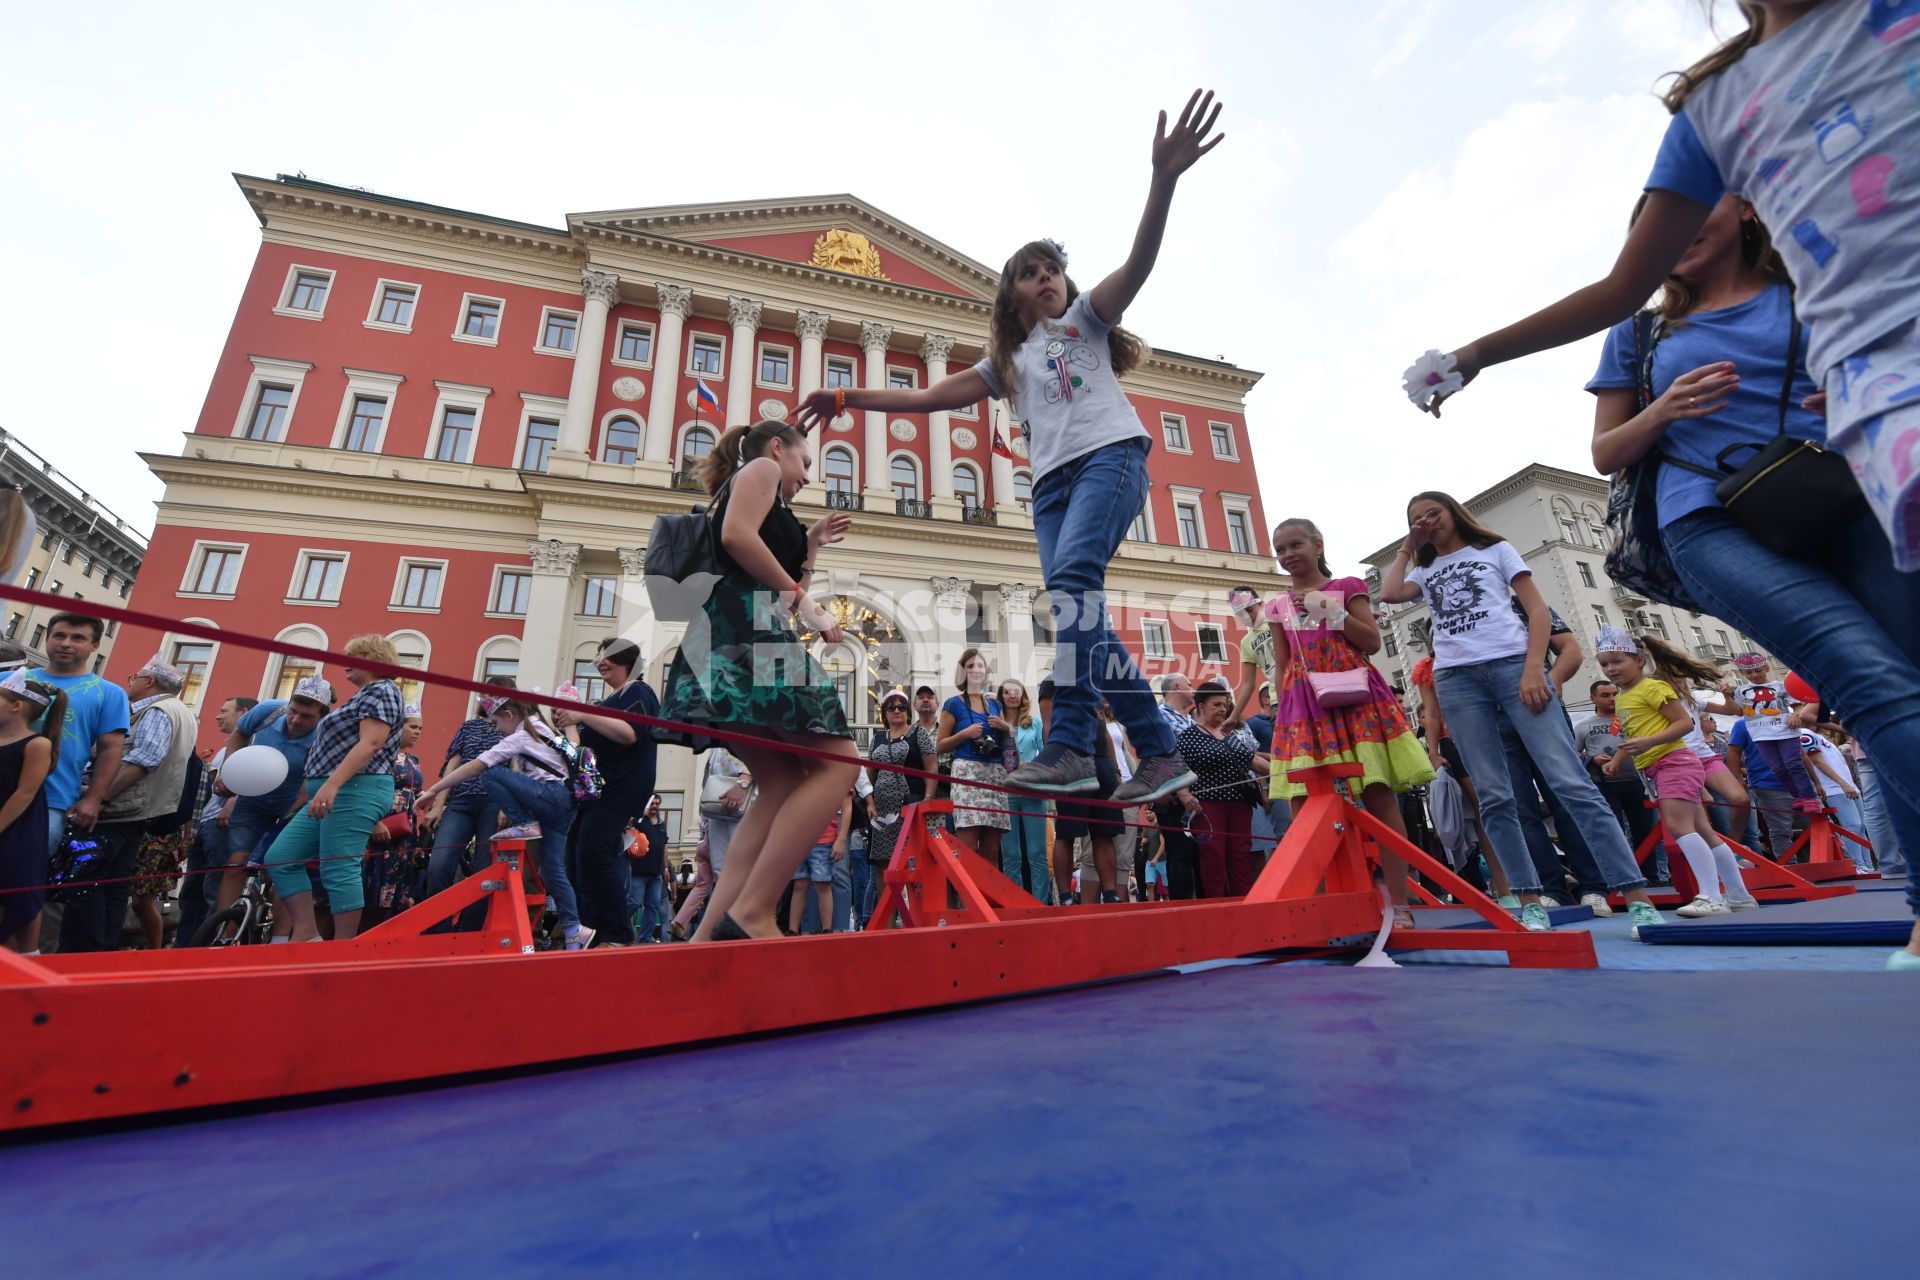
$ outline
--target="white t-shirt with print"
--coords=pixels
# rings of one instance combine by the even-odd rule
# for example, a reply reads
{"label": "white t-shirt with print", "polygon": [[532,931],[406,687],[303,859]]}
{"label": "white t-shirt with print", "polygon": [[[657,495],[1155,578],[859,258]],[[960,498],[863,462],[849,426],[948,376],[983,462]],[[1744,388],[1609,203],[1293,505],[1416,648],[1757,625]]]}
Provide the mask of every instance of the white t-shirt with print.
{"label": "white t-shirt with print", "polygon": [[1407,580],[1419,587],[1432,615],[1433,658],[1436,670],[1525,655],[1528,642],[1528,627],[1509,604],[1510,583],[1517,577],[1532,572],[1508,542],[1502,540],[1485,549],[1468,546],[1437,558],[1428,567],[1411,566]]}
{"label": "white t-shirt with print", "polygon": [[1041,320],[1012,355],[1013,388],[1003,387],[988,357],[974,366],[994,396],[1009,399],[1028,447],[1034,482],[1066,464],[1107,445],[1134,438],[1153,439],[1112,372],[1108,346],[1109,325],[1100,320],[1086,293],[1078,295],[1058,320]]}
{"label": "white t-shirt with print", "polygon": [[[1841,778],[1851,778],[1851,773],[1845,755],[1838,747],[1822,735],[1808,731],[1800,731],[1798,735],[1801,749],[1819,758]],[[1838,780],[1810,767],[1809,772],[1827,796],[1845,795],[1846,789]]]}
{"label": "white t-shirt with print", "polygon": [[1795,737],[1799,731],[1789,723],[1788,718],[1792,703],[1784,682],[1775,681],[1744,684],[1737,689],[1735,697],[1752,738],[1757,741],[1784,741]]}

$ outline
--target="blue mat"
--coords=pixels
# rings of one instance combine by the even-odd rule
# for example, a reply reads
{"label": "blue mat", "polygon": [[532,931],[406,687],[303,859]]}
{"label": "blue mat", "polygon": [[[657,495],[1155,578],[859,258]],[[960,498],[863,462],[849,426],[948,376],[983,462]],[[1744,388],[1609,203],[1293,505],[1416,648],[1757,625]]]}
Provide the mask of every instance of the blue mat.
{"label": "blue mat", "polygon": [[[1920,984],[1891,974],[1663,974],[1470,970],[1371,971],[1281,965],[1236,967],[470,1085],[0,1147],[8,1263],[21,1276],[550,1276],[567,1272],[700,1276],[996,1276],[1527,1277],[1896,1275],[1912,1261],[1912,1152],[1920,1148],[1920,1113],[1871,1090],[1827,1091],[1816,1102],[1784,1106],[1771,1080],[1820,1078],[1841,1054],[1860,1079],[1906,1079],[1920,1056]],[[353,1033],[377,1052],[379,1010]],[[1712,1222],[1705,1238],[1677,1229],[1684,1222]],[[1702,1117],[1707,1093],[1725,1117]]]}
{"label": "blue mat", "polygon": [[1694,924],[1650,926],[1640,929],[1639,941],[1651,945],[1736,946],[1905,946],[1913,931],[1912,920],[1908,918],[1882,920],[1750,922],[1713,923],[1710,927],[1698,927]]}

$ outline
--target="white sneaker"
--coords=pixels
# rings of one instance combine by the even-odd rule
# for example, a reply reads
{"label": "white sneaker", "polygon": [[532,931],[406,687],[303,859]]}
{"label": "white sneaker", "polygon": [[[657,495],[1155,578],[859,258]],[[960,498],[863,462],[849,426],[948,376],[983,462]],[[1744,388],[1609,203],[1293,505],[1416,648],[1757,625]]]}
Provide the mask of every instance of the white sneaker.
{"label": "white sneaker", "polygon": [[565,947],[566,951],[584,950],[590,947],[597,931],[588,927],[580,926],[576,931],[566,936]]}
{"label": "white sneaker", "polygon": [[1614,913],[1605,895],[1591,892],[1580,899],[1580,905],[1590,908],[1596,918],[1610,918]]}
{"label": "white sneaker", "polygon": [[1753,897],[1736,898],[1731,896],[1726,899],[1729,912],[1739,912],[1757,909],[1762,905]]}
{"label": "white sneaker", "polygon": [[1675,910],[1675,915],[1686,918],[1697,918],[1729,913],[1729,907],[1724,901],[1716,902],[1703,896],[1698,896],[1690,903]]}

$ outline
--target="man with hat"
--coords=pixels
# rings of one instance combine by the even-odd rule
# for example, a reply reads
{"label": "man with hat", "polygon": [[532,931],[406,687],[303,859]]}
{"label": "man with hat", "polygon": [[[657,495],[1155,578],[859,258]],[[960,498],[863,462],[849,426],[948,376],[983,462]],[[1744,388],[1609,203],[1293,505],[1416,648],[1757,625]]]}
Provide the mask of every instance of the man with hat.
{"label": "man with hat", "polygon": [[98,845],[97,879],[121,882],[91,885],[68,891],[60,935],[61,953],[115,950],[131,897],[130,874],[152,820],[179,812],[198,732],[197,718],[180,696],[185,684],[183,674],[156,655],[127,678],[127,694],[132,701],[129,736],[114,776],[107,785],[93,836]]}
{"label": "man with hat", "polygon": [[[1278,687],[1276,647],[1270,624],[1264,618],[1261,598],[1251,586],[1241,584],[1228,592],[1228,605],[1247,629],[1240,643],[1241,674],[1230,719],[1246,718],[1253,712],[1256,693],[1264,685]],[[1270,734],[1265,743],[1272,743]]]}
{"label": "man with hat", "polygon": [[289,699],[260,702],[241,717],[227,743],[228,756],[249,745],[270,746],[287,760],[286,778],[276,789],[263,795],[237,798],[229,820],[226,864],[230,869],[223,874],[216,910],[223,910],[237,898],[246,881],[245,867],[258,851],[265,836],[283,826],[308,798],[303,793],[307,757],[318,722],[333,709],[335,697],[331,684],[317,673],[298,680]]}

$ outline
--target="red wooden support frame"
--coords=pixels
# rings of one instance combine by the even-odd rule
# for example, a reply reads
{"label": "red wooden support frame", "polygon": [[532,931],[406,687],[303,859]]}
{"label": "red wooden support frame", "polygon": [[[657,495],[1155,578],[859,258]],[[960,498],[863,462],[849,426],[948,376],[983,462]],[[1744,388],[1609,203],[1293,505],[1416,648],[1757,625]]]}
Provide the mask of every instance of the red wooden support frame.
{"label": "red wooden support frame", "polygon": [[[908,836],[890,864],[877,927],[815,938],[533,954],[523,844],[499,842],[493,866],[349,942],[0,959],[0,1129],[24,1129],[556,1063],[1040,991],[1227,957],[1368,946],[1381,928],[1381,901],[1370,876],[1368,842],[1393,850],[1487,918],[1492,930],[1394,930],[1390,946],[1505,950],[1513,966],[1595,967],[1590,935],[1528,933],[1438,862],[1345,800],[1334,783],[1355,769],[1302,770],[1310,797],[1246,899],[1048,908],[920,819],[951,807],[925,804],[906,814]],[[486,927],[471,933],[424,932],[485,896]],[[907,927],[885,928],[897,908]],[[528,1007],[548,1015],[528,1024]]]}
{"label": "red wooden support frame", "polygon": [[1870,841],[1834,822],[1828,809],[1810,817],[1806,828],[1780,860],[1781,865],[1790,863],[1803,851],[1807,853],[1808,861],[1793,868],[1806,879],[1821,882],[1843,879],[1879,879],[1879,872],[1861,872],[1844,851],[1842,840],[1849,840],[1872,852]]}
{"label": "red wooden support frame", "polygon": [[[1720,838],[1737,857],[1751,865],[1742,869],[1742,879],[1754,897],[1761,903],[1823,899],[1854,893],[1853,886],[1822,885],[1804,874],[1805,867],[1787,867],[1729,837]],[[1649,889],[1649,897],[1656,907],[1669,908],[1688,904],[1699,894],[1699,887],[1685,858],[1670,846],[1668,855],[1671,890]],[[1653,857],[1668,835],[1664,821],[1658,822],[1636,851],[1636,860],[1649,871],[1648,878],[1652,882]],[[1616,892],[1608,894],[1610,904],[1619,909],[1626,905],[1625,895]]]}

